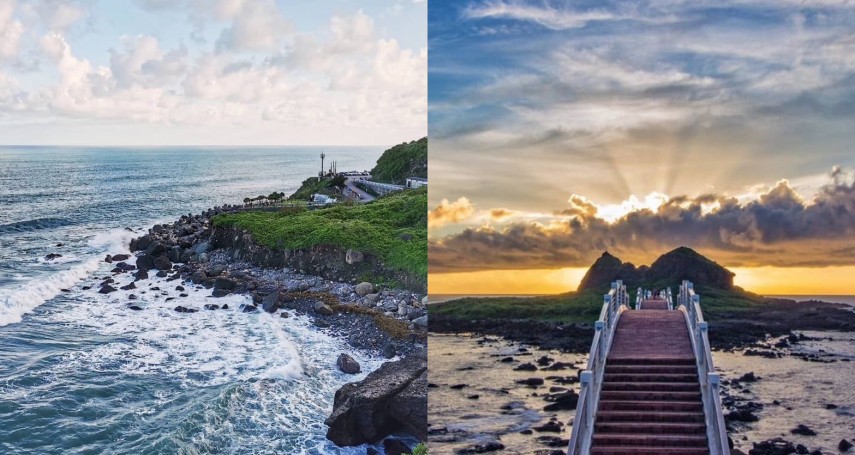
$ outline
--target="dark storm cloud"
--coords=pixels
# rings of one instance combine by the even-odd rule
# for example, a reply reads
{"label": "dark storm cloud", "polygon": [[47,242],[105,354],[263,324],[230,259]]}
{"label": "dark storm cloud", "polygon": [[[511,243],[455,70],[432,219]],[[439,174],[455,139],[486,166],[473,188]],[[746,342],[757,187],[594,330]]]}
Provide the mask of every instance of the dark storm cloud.
{"label": "dark storm cloud", "polygon": [[679,196],[670,199],[654,211],[646,209],[631,212],[611,224],[597,217],[596,207],[585,199],[577,196],[570,200],[571,207],[558,212],[554,223],[516,223],[500,229],[488,226],[467,229],[457,234],[431,241],[429,247],[431,272],[587,266],[606,249],[624,259],[640,263],[648,262],[668,249],[683,245],[693,247],[729,266],[821,266],[855,265],[855,183],[849,175],[835,167],[827,182],[811,200],[804,200],[783,180],[755,200],[741,204],[736,198],[714,194],[707,194],[695,197]]}

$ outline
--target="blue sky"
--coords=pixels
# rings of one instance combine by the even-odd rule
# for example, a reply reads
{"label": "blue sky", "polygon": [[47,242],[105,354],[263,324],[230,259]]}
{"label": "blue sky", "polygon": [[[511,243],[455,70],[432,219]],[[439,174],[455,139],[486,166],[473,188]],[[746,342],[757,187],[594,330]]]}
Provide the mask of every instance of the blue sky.
{"label": "blue sky", "polygon": [[[471,0],[467,1],[431,1],[429,13],[429,131],[431,139],[432,270],[526,268],[587,265],[606,248],[623,248],[626,260],[645,261],[680,242],[700,246],[735,265],[823,265],[833,248],[855,240],[855,149],[855,6],[844,1],[822,0],[697,1],[651,0],[635,2]],[[811,211],[824,203],[850,216],[846,221],[818,218],[812,222],[838,226],[834,231],[786,236],[777,235],[778,226],[798,226],[805,213],[832,218],[833,212]],[[698,218],[697,226],[668,225]],[[632,252],[629,239],[644,248]]]}
{"label": "blue sky", "polygon": [[0,0],[0,143],[101,144],[392,144],[426,135],[426,68],[427,6],[425,0],[394,0],[363,2],[348,0],[313,2],[253,0]]}

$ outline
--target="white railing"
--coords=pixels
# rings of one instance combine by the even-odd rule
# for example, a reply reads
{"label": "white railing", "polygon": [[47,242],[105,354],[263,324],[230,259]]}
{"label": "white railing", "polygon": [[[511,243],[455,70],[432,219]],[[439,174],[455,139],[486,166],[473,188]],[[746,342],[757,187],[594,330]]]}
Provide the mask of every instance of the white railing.
{"label": "white railing", "polygon": [[595,323],[595,333],[586,369],[581,372],[580,379],[581,384],[568,455],[586,455],[590,452],[596,412],[602,383],[605,365],[620,315],[623,311],[628,310],[629,296],[622,281],[617,281],[612,283],[610,292],[604,295],[604,303],[599,318]]}
{"label": "white railing", "polygon": [[641,306],[641,304],[644,299],[644,293],[645,291],[640,287],[637,289],[636,298],[634,310],[639,310]]}
{"label": "white railing", "polygon": [[701,388],[708,442],[711,455],[730,455],[726,429],[724,421],[719,391],[720,376],[715,371],[708,336],[708,324],[704,320],[700,305],[700,296],[695,294],[692,283],[688,281],[683,281],[678,296],[679,311],[684,313],[689,331],[692,347],[696,360]]}
{"label": "white railing", "polygon": [[668,310],[673,310],[674,308],[673,303],[673,299],[671,289],[672,288],[668,287],[665,293],[665,298],[667,302],[668,308]]}

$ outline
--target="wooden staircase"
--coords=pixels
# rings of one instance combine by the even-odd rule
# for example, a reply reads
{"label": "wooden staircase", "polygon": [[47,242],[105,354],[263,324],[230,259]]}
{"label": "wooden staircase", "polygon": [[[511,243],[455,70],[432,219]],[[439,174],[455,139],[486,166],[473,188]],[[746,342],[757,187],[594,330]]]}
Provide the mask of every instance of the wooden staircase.
{"label": "wooden staircase", "polygon": [[665,454],[684,455],[709,454],[700,383],[698,379],[697,366],[683,313],[669,310],[665,300],[644,300],[637,311],[625,311],[618,322],[611,350],[606,361],[591,445],[591,454],[601,455],[646,454]]}

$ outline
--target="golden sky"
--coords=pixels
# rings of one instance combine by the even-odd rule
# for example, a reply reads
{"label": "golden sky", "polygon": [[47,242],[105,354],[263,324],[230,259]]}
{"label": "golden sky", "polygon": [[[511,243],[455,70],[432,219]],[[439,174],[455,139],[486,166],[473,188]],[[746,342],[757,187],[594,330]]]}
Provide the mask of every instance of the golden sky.
{"label": "golden sky", "polygon": [[[587,269],[583,268],[563,268],[557,269],[503,270],[429,274],[429,293],[433,295],[440,294],[554,294],[575,290]],[[731,268],[736,275],[734,279],[735,285],[762,295],[853,295],[852,279],[855,275],[855,266],[817,268],[803,267],[783,268],[779,267]]]}

